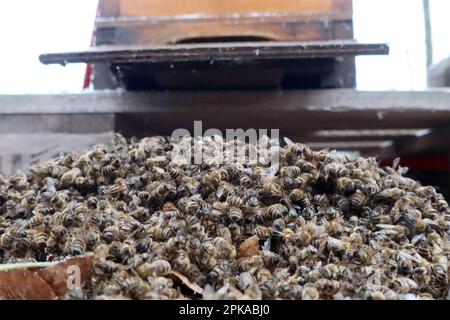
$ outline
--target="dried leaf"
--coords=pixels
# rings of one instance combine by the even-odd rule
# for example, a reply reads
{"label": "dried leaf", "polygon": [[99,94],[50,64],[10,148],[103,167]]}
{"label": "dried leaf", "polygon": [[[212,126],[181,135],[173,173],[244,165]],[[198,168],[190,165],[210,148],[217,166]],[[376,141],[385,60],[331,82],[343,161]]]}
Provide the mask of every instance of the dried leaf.
{"label": "dried leaf", "polygon": [[242,258],[255,256],[256,255],[260,255],[261,253],[259,249],[259,238],[255,235],[253,236],[248,238],[241,243],[238,248],[238,258]]}
{"label": "dried leaf", "polygon": [[[48,265],[48,263],[25,263],[5,265],[4,270],[0,272],[0,299],[23,300],[51,300],[64,297],[65,293],[69,290],[69,275],[79,276],[79,284],[82,286],[89,278],[89,273],[92,263],[93,255],[86,255],[78,257],[71,258],[61,262]],[[43,269],[37,269],[37,267],[49,265]],[[69,268],[76,265],[79,268]]]}
{"label": "dried leaf", "polygon": [[194,293],[201,296],[203,295],[203,289],[197,284],[193,282],[192,282],[186,277],[178,272],[174,271],[171,271],[168,275],[176,282],[186,287],[192,291]]}
{"label": "dried leaf", "polygon": [[[47,282],[56,294],[60,297],[64,297],[65,293],[69,290],[68,285],[72,280],[68,278],[72,275],[76,277],[79,276],[80,284],[81,286],[89,279],[91,266],[92,264],[93,255],[86,255],[82,256],[71,258],[43,269],[37,271],[38,275],[45,281]],[[79,268],[70,268],[71,266],[75,266]]]}
{"label": "dried leaf", "polygon": [[48,283],[41,278],[34,269],[18,269],[0,272],[0,299],[11,300],[53,300],[58,298]]}

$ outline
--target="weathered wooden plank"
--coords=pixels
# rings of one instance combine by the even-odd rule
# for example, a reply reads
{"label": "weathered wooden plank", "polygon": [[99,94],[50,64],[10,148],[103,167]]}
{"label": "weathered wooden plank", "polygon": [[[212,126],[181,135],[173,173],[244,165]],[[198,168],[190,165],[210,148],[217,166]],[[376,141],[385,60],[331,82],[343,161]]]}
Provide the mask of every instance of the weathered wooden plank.
{"label": "weathered wooden plank", "polygon": [[189,19],[167,20],[163,18],[155,19],[132,19],[128,18],[110,19],[98,19],[96,23],[97,27],[97,45],[113,44],[130,45],[156,45],[194,42],[247,41],[252,38],[256,41],[272,40],[281,41],[321,41],[337,39],[352,39],[342,31],[352,28],[351,19],[345,20],[346,16],[326,17],[313,19],[309,16],[281,17],[270,17],[233,19],[212,17],[197,19]]}
{"label": "weathered wooden plank", "polygon": [[[85,134],[90,133],[96,133],[114,130],[114,114],[93,114],[89,115],[85,114],[39,114],[38,112],[29,114],[4,114],[0,111],[0,130],[0,134],[15,133],[49,133],[53,132],[76,133],[81,133]],[[0,110],[3,108],[0,102]]]}
{"label": "weathered wooden plank", "polygon": [[[450,125],[450,91],[398,92],[362,92],[350,90],[325,90],[293,91],[215,91],[197,92],[131,92],[113,91],[77,94],[37,95],[0,95],[0,121],[3,121],[2,132],[98,132],[103,128],[102,121],[110,128],[122,132],[128,136],[136,135],[141,136],[158,134],[170,135],[174,129],[185,128],[192,131],[195,120],[202,120],[203,129],[216,128],[221,130],[242,128],[269,129],[280,129],[280,136],[287,136],[305,142],[333,143],[338,142],[364,141],[368,142],[393,140],[397,143],[401,143],[419,129],[443,127]],[[423,150],[433,146],[429,141],[421,144],[414,150]],[[329,134],[317,135],[317,131],[334,130],[334,136]],[[448,140],[445,135],[440,135],[439,140]],[[410,148],[416,144],[407,142]],[[351,127],[354,133],[348,132]]]}
{"label": "weathered wooden plank", "polygon": [[88,134],[50,133],[31,134],[23,133],[15,134],[11,133],[5,134],[0,134],[0,174],[8,176],[14,173],[18,170],[28,168],[34,160],[48,160],[62,152],[83,152],[93,145],[101,143],[109,143],[113,136],[113,132],[102,132],[104,133]]}
{"label": "weathered wooden plank", "polygon": [[[97,114],[120,113],[163,113],[172,114],[176,112],[205,112],[240,113],[253,114],[262,113],[274,115],[290,112],[323,114],[328,113],[336,114],[348,112],[347,116],[351,119],[353,115],[362,114],[376,115],[376,120],[382,122],[389,114],[398,115],[397,121],[402,122],[405,118],[424,117],[431,120],[443,116],[442,120],[446,121],[450,112],[450,90],[404,91],[360,91],[344,89],[335,89],[331,90],[295,90],[279,91],[275,90],[221,91],[189,91],[145,92],[103,91],[82,93],[62,94],[0,95],[0,115],[13,114]],[[418,126],[414,128],[427,128],[431,126]]]}
{"label": "weathered wooden plank", "polygon": [[265,12],[277,13],[294,12],[331,12],[339,10],[348,10],[348,6],[342,6],[343,1],[329,0],[244,0],[246,1],[236,0],[219,1],[192,0],[188,1],[180,0],[120,0],[120,13],[124,16],[172,16],[190,14],[246,14]]}
{"label": "weathered wooden plank", "polygon": [[450,123],[444,127],[440,127],[432,129],[429,133],[415,138],[404,139],[398,142],[396,146],[396,150],[398,154],[405,155],[409,155],[426,150],[430,151],[430,152],[438,150],[450,150]]}
{"label": "weathered wooden plank", "polygon": [[386,44],[363,44],[343,40],[339,41],[301,42],[247,42],[192,44],[184,44],[160,46],[112,46],[94,47],[86,51],[42,54],[39,58],[43,64],[92,63],[147,63],[151,64],[158,63],[170,63],[188,61],[235,61],[240,64],[248,60],[252,61],[259,60],[280,60],[301,59],[332,58],[344,56],[386,54],[390,51]]}

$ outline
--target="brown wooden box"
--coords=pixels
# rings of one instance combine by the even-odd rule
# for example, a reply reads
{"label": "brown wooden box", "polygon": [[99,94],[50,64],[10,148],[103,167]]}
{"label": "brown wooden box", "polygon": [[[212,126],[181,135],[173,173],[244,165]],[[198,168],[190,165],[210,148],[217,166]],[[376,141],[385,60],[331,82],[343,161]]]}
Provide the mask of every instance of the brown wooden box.
{"label": "brown wooden box", "polygon": [[97,23],[97,44],[160,44],[207,41],[212,39],[223,40],[256,39],[267,40],[290,41],[349,39],[353,38],[352,27],[352,0],[188,0],[101,0],[99,16]]}
{"label": "brown wooden box", "polygon": [[[347,40],[353,38],[352,17],[352,0],[346,0],[118,0],[100,0],[99,12],[96,24],[96,45],[161,45],[186,43],[280,41],[308,41]],[[349,57],[338,60],[323,76],[322,66],[330,65],[330,61],[316,62],[318,76],[310,77],[310,66],[306,77],[290,67],[263,70],[260,66],[252,69],[233,71],[233,67],[228,66],[225,70],[216,68],[212,71],[203,69],[195,70],[195,79],[190,76],[191,72],[178,70],[175,76],[171,72],[147,71],[142,75],[144,68],[138,68],[138,76],[132,75],[133,79],[139,79],[138,84],[133,86],[114,83],[115,78],[110,76],[110,65],[96,64],[94,86],[99,89],[113,87],[117,85],[124,86],[128,89],[170,88],[174,89],[199,88],[241,88],[300,87],[313,88],[354,87],[355,81],[354,58]],[[226,79],[234,79],[230,85]],[[112,73],[117,73],[113,68]]]}

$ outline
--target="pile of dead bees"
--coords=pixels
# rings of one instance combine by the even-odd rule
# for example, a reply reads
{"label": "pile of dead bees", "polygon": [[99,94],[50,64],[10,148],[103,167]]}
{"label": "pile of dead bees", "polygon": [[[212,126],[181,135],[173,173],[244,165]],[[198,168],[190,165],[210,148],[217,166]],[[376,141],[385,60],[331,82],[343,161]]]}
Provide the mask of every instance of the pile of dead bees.
{"label": "pile of dead bees", "polygon": [[[191,147],[196,139],[187,138],[177,142],[161,137],[154,137],[128,141],[117,134],[110,147],[99,145],[84,154],[66,154],[48,162],[37,162],[30,168],[7,179],[0,177],[0,263],[52,260],[94,252],[91,279],[84,289],[69,292],[65,298],[90,298],[175,299],[180,298],[243,299],[444,299],[448,297],[449,283],[448,278],[450,247],[450,210],[442,195],[433,188],[402,176],[405,170],[396,163],[391,167],[380,168],[375,159],[341,157],[334,152],[310,150],[307,146],[290,142],[277,149],[274,141],[268,141],[279,154],[279,167],[263,159],[256,164],[218,163],[214,157],[206,158],[198,165],[174,156],[174,151]],[[217,137],[202,140],[202,147],[224,145],[224,141]]]}

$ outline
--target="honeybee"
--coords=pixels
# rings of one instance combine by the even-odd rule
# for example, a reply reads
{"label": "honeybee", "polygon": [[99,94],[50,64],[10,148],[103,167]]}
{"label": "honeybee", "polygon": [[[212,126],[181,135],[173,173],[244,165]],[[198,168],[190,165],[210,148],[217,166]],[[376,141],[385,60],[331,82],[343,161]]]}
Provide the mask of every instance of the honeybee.
{"label": "honeybee", "polygon": [[285,176],[292,177],[296,177],[300,175],[301,173],[301,169],[297,166],[285,166],[287,167],[282,167],[279,172],[279,175],[282,177],[287,177]]}
{"label": "honeybee", "polygon": [[229,223],[228,227],[232,235],[233,240],[240,239],[242,235],[242,227],[238,224],[234,222],[230,224]]}
{"label": "honeybee", "polygon": [[278,184],[272,181],[268,180],[269,181],[264,182],[261,189],[259,189],[258,193],[261,197],[266,198],[280,199],[283,195],[282,191],[282,187]]}
{"label": "honeybee", "polygon": [[128,189],[128,187],[124,179],[120,178],[117,178],[114,182],[114,184],[105,188],[104,190],[105,194],[106,194],[112,197],[117,198],[119,195],[127,193]]}
{"label": "honeybee", "polygon": [[154,261],[149,264],[145,264],[141,266],[140,271],[141,272],[148,273],[148,275],[159,276],[164,276],[171,272],[171,266],[169,262],[165,260],[161,259],[159,259]]}
{"label": "honeybee", "polygon": [[267,208],[267,213],[271,219],[283,218],[284,215],[288,213],[288,211],[286,207],[284,205],[280,204],[273,204]]}
{"label": "honeybee", "polygon": [[215,265],[208,274],[207,277],[208,281],[214,283],[222,282],[227,272],[224,266],[222,265]]}
{"label": "honeybee", "polygon": [[60,179],[60,184],[63,186],[67,186],[72,185],[77,177],[81,174],[81,170],[78,168],[76,167],[69,170],[62,175]]}
{"label": "honeybee", "polygon": [[272,228],[278,231],[282,231],[286,227],[286,223],[285,223],[284,219],[280,218],[276,219],[272,222]]}
{"label": "honeybee", "polygon": [[227,197],[226,201],[228,205],[234,207],[238,208],[243,206],[244,203],[243,199],[237,196],[231,196]]}
{"label": "honeybee", "polygon": [[91,228],[90,230],[86,231],[85,235],[84,235],[86,243],[89,246],[87,247],[91,247],[94,245],[98,242],[99,242],[101,238],[101,234],[99,229],[97,228]]}
{"label": "honeybee", "polygon": [[320,297],[318,290],[315,287],[311,286],[305,286],[302,291],[301,295],[301,299],[304,300],[318,300]]}
{"label": "honeybee", "polygon": [[444,266],[440,264],[434,263],[435,264],[430,264],[428,267],[428,271],[433,280],[437,281],[439,283],[444,283],[447,279],[447,271]]}
{"label": "honeybee", "polygon": [[360,207],[365,203],[366,199],[366,197],[364,193],[359,190],[355,190],[357,191],[352,195],[350,199],[350,203],[355,207]]}
{"label": "honeybee", "polygon": [[316,170],[316,166],[311,162],[303,160],[304,159],[299,159],[295,164],[296,166],[300,168],[301,172],[305,172],[310,173],[314,172]]}
{"label": "honeybee", "polygon": [[340,215],[340,212],[336,209],[333,207],[327,207],[324,213],[324,215],[328,221],[336,220],[339,219]]}
{"label": "honeybee", "polygon": [[241,210],[237,208],[232,208],[229,210],[228,217],[229,217],[231,221],[236,222],[241,221],[243,218],[243,214]]}
{"label": "honeybee", "polygon": [[137,194],[138,198],[142,201],[144,202],[149,201],[149,200],[151,197],[150,193],[147,191],[139,191]]}
{"label": "honeybee", "polygon": [[111,160],[111,162],[107,165],[106,165],[101,168],[101,172],[102,176],[107,177],[113,176],[118,169],[122,166],[122,162],[119,158],[115,158]]}
{"label": "honeybee", "polygon": [[188,255],[180,252],[176,258],[172,261],[173,267],[176,270],[182,273],[186,272],[190,269],[191,265],[190,259],[189,259]]}
{"label": "honeybee", "polygon": [[319,292],[324,294],[325,295],[330,296],[334,294],[339,290],[340,286],[340,282],[336,280],[331,280],[322,278],[322,279],[317,280],[314,284],[314,285],[318,291]]}
{"label": "honeybee", "polygon": [[86,244],[85,240],[83,238],[74,236],[71,240],[72,241],[68,242],[69,246],[68,251],[73,255],[80,255],[86,252],[87,247]]}
{"label": "honeybee", "polygon": [[106,241],[107,243],[111,243],[114,240],[119,236],[119,228],[115,225],[110,225],[103,230],[102,235],[102,239]]}
{"label": "honeybee", "polygon": [[51,231],[51,236],[56,240],[60,242],[64,242],[67,235],[68,235],[68,231],[64,226],[60,225],[57,225],[53,227]]}
{"label": "honeybee", "polygon": [[43,250],[45,247],[48,240],[48,234],[43,232],[36,232],[34,235],[34,244],[38,250]]}
{"label": "honeybee", "polygon": [[228,259],[232,259],[237,256],[236,255],[236,249],[229,241],[224,238],[218,237],[217,236],[214,240],[214,245],[216,246],[217,250],[217,256],[220,258]]}
{"label": "honeybee", "polygon": [[34,215],[28,220],[28,227],[30,228],[34,228],[41,225],[43,223],[45,216],[43,215],[44,214],[38,213]]}
{"label": "honeybee", "polygon": [[133,245],[125,242],[121,245],[119,254],[123,262],[124,261],[125,261],[132,257],[136,253],[135,249]]}
{"label": "honeybee", "polygon": [[347,177],[339,177],[337,181],[337,190],[342,193],[347,194],[349,194],[355,192],[355,188],[356,188],[355,184],[353,180]]}
{"label": "honeybee", "polygon": [[223,225],[218,225],[216,229],[217,235],[226,239],[229,240],[232,238],[232,234],[229,228]]}
{"label": "honeybee", "polygon": [[253,179],[246,175],[242,175],[240,178],[240,185],[245,188],[249,188],[252,187],[253,183]]}
{"label": "honeybee", "polygon": [[403,277],[398,277],[400,278],[396,278],[389,282],[389,288],[399,293],[405,294],[409,292],[418,288],[418,287],[417,283],[413,280],[409,278]]}

